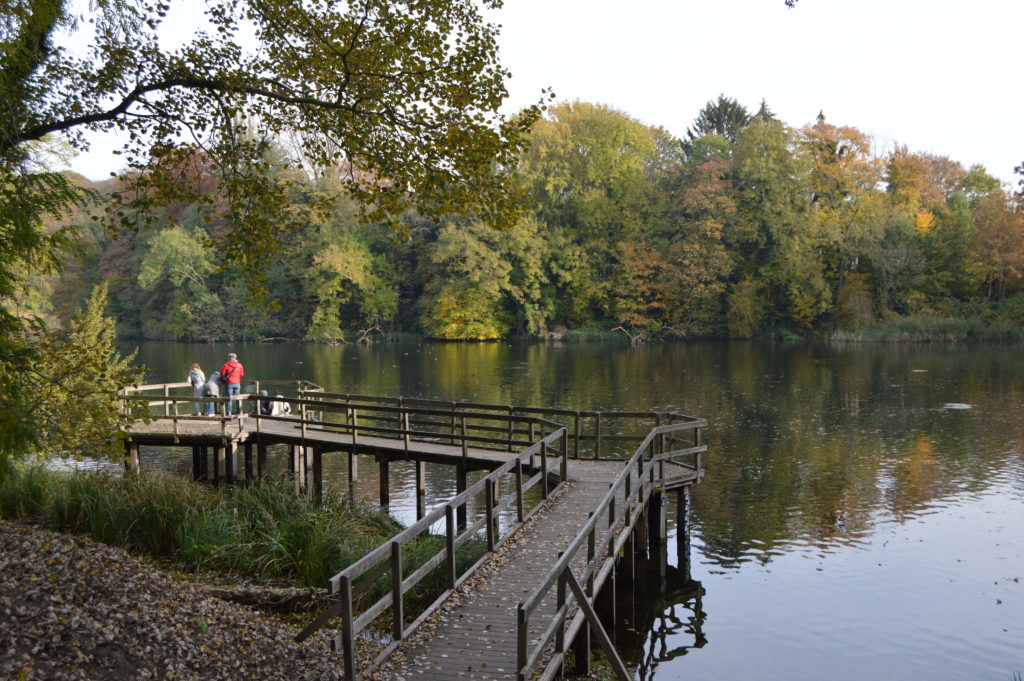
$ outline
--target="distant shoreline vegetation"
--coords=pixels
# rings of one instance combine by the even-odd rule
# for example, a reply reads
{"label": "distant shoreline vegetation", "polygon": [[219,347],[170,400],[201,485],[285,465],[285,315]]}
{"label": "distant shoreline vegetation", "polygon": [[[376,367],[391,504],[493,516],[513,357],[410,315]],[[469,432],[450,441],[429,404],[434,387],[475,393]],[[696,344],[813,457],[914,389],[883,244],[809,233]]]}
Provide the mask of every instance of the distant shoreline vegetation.
{"label": "distant shoreline vegetation", "polygon": [[[482,214],[404,215],[399,226],[365,223],[360,206],[345,198],[339,173],[308,176],[274,170],[285,200],[299,213],[315,196],[339,196],[332,212],[316,213],[273,245],[274,262],[259,272],[265,292],[246,288],[247,273],[237,271],[213,245],[229,225],[212,218],[203,203],[173,204],[146,218],[153,228],[112,237],[101,230],[83,230],[81,254],[69,260],[62,278],[46,282],[21,302],[23,310],[65,321],[96,283],[109,286],[110,311],[123,337],[199,342],[274,339],[352,343],[424,339],[465,342],[519,339],[640,343],[674,339],[827,339],[870,342],[1019,342],[1024,334],[1024,196],[977,165],[965,166],[951,158],[894,145],[879,155],[866,134],[820,115],[797,128],[781,122],[763,101],[755,112],[724,95],[706,104],[682,140],[609,107],[579,101],[553,104],[532,127],[514,170],[524,214],[504,229],[494,229]],[[74,177],[102,198],[120,187],[116,178],[97,183]],[[215,197],[220,178],[197,162],[203,186]],[[267,155],[285,157],[285,149],[271,146]]]}
{"label": "distant shoreline vegetation", "polygon": [[[775,330],[765,336],[764,341],[785,343],[823,340],[838,343],[863,343],[922,344],[935,343],[956,344],[975,343],[1014,344],[1024,342],[1024,324],[1012,320],[1000,319],[988,322],[979,317],[961,318],[931,317],[902,317],[875,323],[856,329],[838,329],[820,332],[799,334],[784,328]],[[445,339],[431,338],[418,333],[404,332],[385,333],[370,341],[359,341],[348,339],[259,338],[249,341],[260,343],[304,344],[349,344],[452,343],[459,344],[498,343],[512,341],[577,344],[607,344],[640,345],[651,343],[743,340],[720,336],[681,337],[665,330],[631,336],[621,331],[595,328],[581,328],[549,333],[540,337],[512,336],[501,339]],[[126,341],[151,340],[174,341],[179,339],[152,339],[143,337],[121,336]]]}

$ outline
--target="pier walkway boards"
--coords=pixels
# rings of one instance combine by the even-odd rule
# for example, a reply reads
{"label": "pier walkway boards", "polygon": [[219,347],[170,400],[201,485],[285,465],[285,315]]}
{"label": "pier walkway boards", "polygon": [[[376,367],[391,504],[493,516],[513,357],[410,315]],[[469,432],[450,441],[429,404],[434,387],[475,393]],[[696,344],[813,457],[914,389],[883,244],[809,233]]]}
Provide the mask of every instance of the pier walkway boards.
{"label": "pier walkway boards", "polygon": [[[241,402],[243,416],[227,417],[222,408],[229,398],[203,400],[217,405],[220,416],[191,417],[194,399],[180,383],[125,388],[125,409],[140,417],[126,429],[126,469],[138,469],[143,446],[192,446],[194,477],[218,483],[252,479],[263,475],[268,447],[286,446],[297,490],[318,496],[323,490],[323,457],[347,455],[349,484],[358,478],[358,455],[372,456],[381,468],[380,503],[389,503],[387,465],[399,459],[416,463],[418,521],[332,578],[328,606],[297,638],[302,639],[324,626],[335,629],[346,678],[447,679],[552,679],[561,672],[570,647],[579,670],[588,668],[591,637],[599,643],[620,679],[628,676],[593,609],[594,596],[616,570],[633,571],[633,556],[665,538],[665,496],[673,491],[683,497],[701,476],[703,420],[678,414],[649,412],[594,412],[328,393],[308,382],[261,383],[287,394],[272,399],[292,413],[275,416],[263,414],[257,398],[247,393],[229,399]],[[451,465],[458,493],[449,499],[425,501],[423,464]],[[482,470],[471,486],[467,473]]]}

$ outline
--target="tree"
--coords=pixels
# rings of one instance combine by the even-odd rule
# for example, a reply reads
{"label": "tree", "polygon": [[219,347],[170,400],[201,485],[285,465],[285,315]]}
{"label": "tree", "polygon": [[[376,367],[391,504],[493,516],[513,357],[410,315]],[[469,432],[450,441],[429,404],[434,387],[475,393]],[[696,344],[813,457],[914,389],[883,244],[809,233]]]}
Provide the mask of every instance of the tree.
{"label": "tree", "polygon": [[[358,202],[367,218],[395,221],[410,204],[430,216],[463,210],[494,226],[511,224],[519,216],[518,196],[501,170],[514,164],[526,131],[540,113],[539,103],[510,118],[499,113],[508,73],[497,61],[497,25],[482,20],[480,3],[469,0],[374,0],[290,2],[279,0],[207,0],[200,30],[172,48],[159,32],[172,5],[161,0],[95,0],[81,16],[71,0],[0,0],[0,263],[0,300],[15,297],[25,271],[55,271],[72,237],[70,230],[46,231],[44,218],[63,214],[93,197],[39,162],[37,145],[49,135],[60,134],[76,149],[88,148],[88,133],[118,131],[127,140],[122,151],[127,167],[105,218],[111,230],[131,230],[163,220],[159,209],[199,201],[211,226],[222,269],[247,279],[253,292],[261,292],[264,267],[282,235],[307,223],[311,213],[329,211],[332,196],[302,206],[288,203],[290,176],[281,169],[294,165],[330,169],[344,177],[340,189]],[[20,369],[42,362],[45,348],[31,340],[40,328],[0,307],[0,394],[4,394],[4,426],[19,424],[32,400],[16,384]],[[301,140],[302,160],[272,153],[275,140],[286,133]],[[3,454],[14,452],[32,433],[20,426],[4,431]],[[190,170],[198,159],[216,181],[217,197]],[[484,0],[483,7],[498,7],[501,0]]]}
{"label": "tree", "polygon": [[1001,301],[1004,297],[1007,283],[1024,276],[1024,213],[1014,210],[1000,193],[993,193],[982,199],[978,207],[978,238],[972,249],[970,266],[985,286],[986,294],[990,301],[994,297]]}
{"label": "tree", "polygon": [[548,263],[551,296],[558,306],[557,316],[559,323],[579,323],[597,316],[611,316],[621,265],[622,242],[634,241],[649,222],[656,175],[669,160],[665,131],[650,127],[610,107],[583,102],[566,102],[550,107],[545,118],[536,122],[530,134],[531,144],[522,157],[519,171],[526,189],[537,204],[537,218],[549,229],[552,257]]}
{"label": "tree", "polygon": [[[733,99],[720,94],[716,100],[708,102],[700,111],[694,121],[693,127],[687,129],[687,136],[690,142],[709,134],[716,134],[726,138],[734,144],[740,131],[754,119],[745,107]],[[770,119],[772,115],[763,101],[762,108],[759,112],[764,119]]]}
{"label": "tree", "polygon": [[659,279],[663,293],[666,323],[681,334],[710,334],[720,316],[721,299],[734,264],[723,242],[723,230],[728,222],[735,220],[736,204],[731,180],[732,162],[728,159],[708,153],[671,169],[665,174],[665,188],[668,193],[667,211],[669,234],[664,254],[667,267]]}
{"label": "tree", "polygon": [[29,364],[17,367],[8,362],[0,363],[0,383],[7,388],[0,396],[0,460],[0,467],[13,454],[32,452],[45,456],[117,455],[119,442],[112,434],[118,432],[121,415],[118,392],[124,386],[139,383],[142,371],[130,365],[134,355],[122,356],[114,337],[112,320],[105,317],[107,294],[105,287],[97,287],[66,332],[55,332],[36,322],[27,324],[19,330],[22,345],[37,348]]}
{"label": "tree", "polygon": [[[221,237],[232,263],[255,273],[280,235],[301,220],[284,206],[285,190],[265,154],[270,143],[286,132],[301,137],[304,160],[314,166],[342,168],[345,189],[374,219],[395,219],[410,203],[430,214],[468,209],[493,224],[509,224],[517,213],[516,197],[495,167],[512,164],[526,130],[539,113],[538,105],[511,119],[498,113],[507,74],[497,58],[497,26],[482,20],[479,5],[471,0],[408,2],[401,0],[293,3],[276,0],[211,0],[204,11],[204,29],[176,48],[164,48],[158,32],[170,6],[155,0],[98,0],[89,16],[77,17],[68,0],[0,0],[4,20],[0,28],[0,97],[7,106],[0,128],[0,160],[9,168],[23,156],[25,145],[53,133],[64,133],[75,147],[85,148],[87,131],[121,131],[128,139],[123,152],[129,171],[112,217],[123,227],[135,228],[159,206],[197,194],[200,188],[175,181],[199,148],[217,174],[224,201],[217,212],[227,226]],[[62,43],[90,40],[90,48],[81,56]],[[500,0],[485,0],[484,7],[498,6]]]}

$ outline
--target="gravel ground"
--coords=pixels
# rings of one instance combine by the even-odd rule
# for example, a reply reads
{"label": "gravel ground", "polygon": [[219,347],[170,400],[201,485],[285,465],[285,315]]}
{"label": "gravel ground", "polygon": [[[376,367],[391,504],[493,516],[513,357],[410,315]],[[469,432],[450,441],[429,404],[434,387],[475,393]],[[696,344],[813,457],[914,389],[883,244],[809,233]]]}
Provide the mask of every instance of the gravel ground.
{"label": "gravel ground", "polygon": [[183,582],[122,551],[81,537],[59,534],[31,526],[0,521],[0,679],[117,681],[142,679],[308,681],[341,679],[341,659],[331,652],[323,633],[299,645],[293,642],[295,631],[283,623],[264,617],[249,609],[211,597],[199,586]]}

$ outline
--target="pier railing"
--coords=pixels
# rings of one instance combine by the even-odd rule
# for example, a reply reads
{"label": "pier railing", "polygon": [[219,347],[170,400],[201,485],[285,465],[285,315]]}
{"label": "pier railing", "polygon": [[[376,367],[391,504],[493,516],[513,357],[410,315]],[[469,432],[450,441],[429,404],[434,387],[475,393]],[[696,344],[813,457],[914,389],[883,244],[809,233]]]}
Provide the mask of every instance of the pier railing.
{"label": "pier railing", "polygon": [[[345,679],[355,679],[357,672],[356,642],[376,618],[391,612],[391,640],[360,672],[365,673],[377,667],[427,618],[438,609],[460,583],[466,579],[494,550],[529,518],[547,496],[565,482],[568,457],[567,429],[561,428],[534,443],[485,477],[329,580],[332,601],[327,610],[307,626],[295,639],[301,641],[340,616],[341,627],[334,640],[335,646],[343,651]],[[443,566],[446,588],[429,606],[408,623],[404,602],[405,596],[435,570]],[[445,546],[408,574],[402,552],[410,543],[429,534],[443,521]],[[468,569],[458,571],[456,552],[468,542],[479,537],[482,530],[486,541],[486,553]],[[461,529],[456,519],[468,505],[477,501],[483,496],[484,517]],[[390,589],[375,602],[360,606],[360,597],[384,576],[389,575]],[[532,507],[527,505],[526,492],[539,484],[541,491],[540,497]],[[498,521],[500,513],[513,508],[516,520],[504,527]],[[500,481],[513,476],[514,484],[511,493],[501,495]],[[559,471],[558,483],[550,487],[548,472]],[[536,471],[530,478],[524,479],[529,471]],[[539,459],[539,471],[534,459]]]}
{"label": "pier railing", "polygon": [[[552,679],[560,672],[565,659],[566,645],[585,624],[589,623],[618,677],[626,681],[629,677],[610,639],[597,618],[593,604],[594,598],[613,567],[615,559],[629,539],[631,532],[654,493],[661,493],[672,486],[675,468],[688,471],[691,477],[701,473],[701,456],[706,449],[702,442],[702,431],[706,424],[705,420],[683,417],[686,421],[652,429],[644,439],[587,522],[532,593],[517,608],[517,678],[522,681],[533,678],[538,671],[542,680]],[[541,605],[555,589],[554,610],[541,612]],[[531,624],[544,627],[539,638],[530,634]],[[537,621],[542,614],[545,622]]]}
{"label": "pier railing", "polygon": [[[170,419],[170,433],[176,437],[182,430],[181,425],[190,422],[210,423],[211,417],[191,415],[192,403],[214,404],[223,438],[252,425],[258,432],[262,420],[287,420],[304,428],[334,429],[357,435],[446,443],[459,446],[510,452],[534,443],[552,429],[566,427],[570,443],[570,458],[626,461],[621,452],[632,450],[652,429],[688,418],[677,414],[661,412],[576,410],[326,392],[323,388],[305,380],[287,381],[243,381],[243,386],[253,391],[229,397],[193,397],[189,382],[131,386],[122,390],[122,398],[127,402],[147,404],[150,419]],[[284,416],[263,416],[255,406],[261,399],[291,405],[291,414]],[[256,394],[264,387],[283,388],[285,393],[281,398],[271,394],[265,397]],[[245,411],[236,419],[226,414],[228,403],[235,403],[234,412]]]}
{"label": "pier railing", "polygon": [[[621,679],[626,671],[594,613],[593,600],[653,494],[699,479],[706,421],[674,413],[584,411],[334,393],[306,381],[245,382],[257,392],[264,386],[285,386],[289,396],[243,394],[229,398],[199,398],[174,392],[191,388],[186,382],[124,388],[122,396],[126,403],[146,402],[153,420],[169,423],[176,442],[182,422],[210,419],[179,413],[192,402],[245,403],[266,399],[291,405],[291,415],[263,416],[258,408],[233,419],[220,414],[221,437],[228,438],[234,428],[260,432],[265,421],[285,421],[298,429],[300,440],[325,432],[351,434],[354,453],[359,437],[385,438],[402,443],[408,452],[412,443],[427,442],[460,448],[464,458],[471,448],[509,452],[509,458],[483,478],[332,578],[328,584],[333,597],[328,609],[299,635],[300,641],[339,617],[342,625],[334,643],[344,651],[345,679],[356,679],[356,642],[379,616],[391,613],[391,640],[362,671],[375,668],[420,625],[487,556],[465,571],[456,569],[457,552],[475,538],[485,540],[488,553],[514,532],[551,492],[566,481],[568,459],[623,461],[622,471],[588,521],[534,591],[518,608],[518,679],[553,679],[564,663],[567,645],[588,622]],[[429,575],[443,568],[446,590],[424,611],[411,619],[405,609],[405,597]],[[412,569],[403,554],[410,543],[432,533],[443,522],[445,547]],[[385,594],[372,603],[364,604],[384,580],[391,583]],[[464,522],[469,506],[484,509],[483,517],[471,523]],[[529,508],[524,493],[540,485],[540,499]],[[514,523],[498,523],[499,515],[516,510]],[[629,458],[615,455],[634,446]],[[543,634],[530,636],[531,628]]]}

